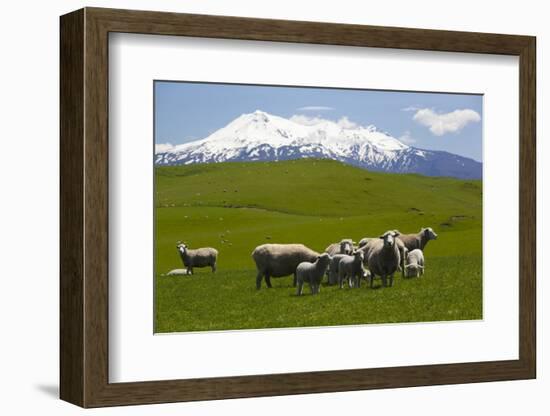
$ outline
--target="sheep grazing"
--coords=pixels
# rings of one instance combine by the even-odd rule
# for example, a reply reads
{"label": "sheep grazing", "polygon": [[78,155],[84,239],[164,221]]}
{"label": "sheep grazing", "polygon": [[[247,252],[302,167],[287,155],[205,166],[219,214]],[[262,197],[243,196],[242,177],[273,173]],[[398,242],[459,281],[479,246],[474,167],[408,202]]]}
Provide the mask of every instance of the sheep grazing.
{"label": "sheep grazing", "polygon": [[211,267],[212,272],[216,272],[216,267],[218,252],[216,249],[210,247],[194,249],[189,249],[186,244],[180,242],[177,246],[178,253],[179,253],[183,263],[187,270],[187,274],[193,275],[193,268]]}
{"label": "sheep grazing", "polygon": [[429,227],[427,228],[421,228],[420,232],[416,234],[402,234],[398,237],[404,244],[406,248],[410,251],[417,249],[424,251],[425,247],[430,240],[436,240],[438,236],[433,230],[433,229]]}
{"label": "sheep grazing", "polygon": [[331,244],[325,249],[325,253],[327,253],[331,256],[333,256],[337,254],[346,254],[348,255],[352,253],[354,248],[352,239],[343,239],[340,242]]}
{"label": "sheep grazing", "polygon": [[302,244],[264,244],[255,248],[252,253],[252,257],[255,261],[257,270],[256,285],[257,290],[261,288],[261,282],[264,277],[267,287],[272,288],[270,277],[282,277],[294,274],[294,279],[293,283],[296,287],[296,269],[299,264],[303,262],[314,263],[320,254],[312,250]]}
{"label": "sheep grazing", "polygon": [[415,249],[407,253],[407,258],[405,267],[406,273],[406,277],[416,277],[420,276],[424,274],[424,256],[422,250],[418,249]]}
{"label": "sheep grazing", "polygon": [[340,260],[338,268],[338,283],[340,288],[343,288],[343,284],[346,278],[348,279],[348,284],[350,288],[356,287],[360,287],[360,280],[365,276],[365,272],[363,268],[363,251],[359,250],[355,250],[350,256],[346,256]]}
{"label": "sheep grazing", "polygon": [[373,286],[373,281],[376,276],[380,276],[384,287],[387,286],[387,278],[390,277],[390,286],[393,286],[393,275],[398,269],[401,261],[399,248],[396,243],[396,239],[399,235],[399,233],[393,230],[386,232],[377,239],[373,239],[367,244],[368,250],[366,250],[368,257],[367,261],[369,270],[371,274],[370,281],[371,289]]}
{"label": "sheep grazing", "polygon": [[297,287],[297,296],[303,295],[302,294],[304,282],[309,283],[312,295],[318,294],[320,290],[320,284],[325,273],[329,265],[331,257],[326,252],[317,257],[314,263],[308,262],[302,262],[296,267]]}

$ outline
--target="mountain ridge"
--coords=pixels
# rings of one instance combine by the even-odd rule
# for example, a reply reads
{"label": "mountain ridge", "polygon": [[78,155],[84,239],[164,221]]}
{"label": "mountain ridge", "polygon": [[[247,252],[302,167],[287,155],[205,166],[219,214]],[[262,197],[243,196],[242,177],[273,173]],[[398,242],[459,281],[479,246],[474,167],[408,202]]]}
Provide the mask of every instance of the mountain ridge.
{"label": "mountain ridge", "polygon": [[196,163],[214,163],[230,161],[269,161],[308,158],[330,159],[374,171],[398,173],[414,173],[430,176],[447,176],[465,179],[479,179],[482,175],[482,164],[472,159],[447,152],[421,149],[406,144],[371,125],[363,127],[344,119],[337,122],[320,119],[315,120],[309,124],[302,124],[293,119],[287,119],[258,110],[252,113],[243,114],[205,138],[180,145],[167,147],[155,154],[155,165],[186,165]]}

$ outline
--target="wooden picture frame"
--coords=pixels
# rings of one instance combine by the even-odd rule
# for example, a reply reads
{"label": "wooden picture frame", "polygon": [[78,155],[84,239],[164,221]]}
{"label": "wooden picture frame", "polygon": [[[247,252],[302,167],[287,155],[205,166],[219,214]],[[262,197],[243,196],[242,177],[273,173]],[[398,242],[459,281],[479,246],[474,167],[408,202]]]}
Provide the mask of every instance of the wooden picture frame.
{"label": "wooden picture frame", "polygon": [[[60,112],[61,167],[60,318],[60,398],[83,407],[93,407],[328,392],[536,378],[536,175],[535,110],[536,39],[529,36],[506,35],[245,18],[92,8],[85,8],[60,17],[60,59],[61,71]],[[108,36],[110,32],[305,43],[456,52],[513,55],[519,57],[520,182],[519,325],[519,360],[514,360],[297,373],[122,383],[108,383],[108,171]]]}

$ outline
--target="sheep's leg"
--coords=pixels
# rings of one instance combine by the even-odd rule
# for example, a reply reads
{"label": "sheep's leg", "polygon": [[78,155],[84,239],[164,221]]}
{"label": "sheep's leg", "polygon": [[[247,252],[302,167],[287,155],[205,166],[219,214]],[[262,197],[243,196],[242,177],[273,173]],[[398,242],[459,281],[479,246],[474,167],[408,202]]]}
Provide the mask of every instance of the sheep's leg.
{"label": "sheep's leg", "polygon": [[375,274],[371,272],[370,281],[370,287],[372,290],[373,286],[373,285]]}
{"label": "sheep's leg", "polygon": [[193,275],[193,268],[190,266],[188,266],[187,269],[187,274],[189,275]]}
{"label": "sheep's leg", "polygon": [[266,273],[265,276],[265,281],[268,288],[272,288],[270,277],[269,273]]}
{"label": "sheep's leg", "polygon": [[258,271],[256,279],[256,288],[258,291],[261,287],[261,282],[263,278],[263,273],[260,271]]}
{"label": "sheep's leg", "polygon": [[215,273],[217,269],[217,266],[215,262],[211,267],[212,267],[212,272]]}
{"label": "sheep's leg", "polygon": [[301,296],[302,295],[303,285],[303,281],[301,281],[297,283],[297,296]]}
{"label": "sheep's leg", "polygon": [[387,275],[383,275],[381,276],[382,278],[382,283],[383,287],[387,287]]}
{"label": "sheep's leg", "polygon": [[361,275],[359,274],[356,275],[357,287],[360,288],[361,286]]}
{"label": "sheep's leg", "polygon": [[293,287],[296,287],[297,285],[297,274],[298,273],[294,272],[293,277]]}
{"label": "sheep's leg", "polygon": [[394,276],[392,273],[390,276],[390,287],[394,286],[393,285],[393,282]]}

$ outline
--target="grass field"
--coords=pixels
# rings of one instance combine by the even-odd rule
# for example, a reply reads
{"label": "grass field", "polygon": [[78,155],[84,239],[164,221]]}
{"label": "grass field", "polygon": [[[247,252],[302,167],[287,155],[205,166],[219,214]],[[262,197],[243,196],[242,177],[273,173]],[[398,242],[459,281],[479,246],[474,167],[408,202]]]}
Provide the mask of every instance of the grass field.
{"label": "grass field", "polygon": [[[225,163],[156,168],[156,222],[155,331],[160,332],[216,330],[357,324],[482,319],[482,198],[481,181],[474,181],[372,172],[327,160],[296,160],[298,161]],[[325,286],[318,296],[310,296],[307,285],[303,297],[296,297],[291,276],[272,280],[274,288],[255,291],[256,270],[250,253],[258,245],[270,242],[284,243],[301,242],[318,251],[323,251],[328,244],[344,238],[352,238],[357,241],[363,236],[376,236],[389,229],[398,229],[402,232],[416,232],[423,226],[432,226],[440,237],[426,246],[426,274],[420,279],[395,278],[394,287],[369,289],[366,285],[354,290]],[[218,271],[215,275],[208,269],[196,269],[193,276],[162,276],[170,270],[183,267],[175,246],[177,240],[185,241],[192,247],[213,246],[219,250]]]}

